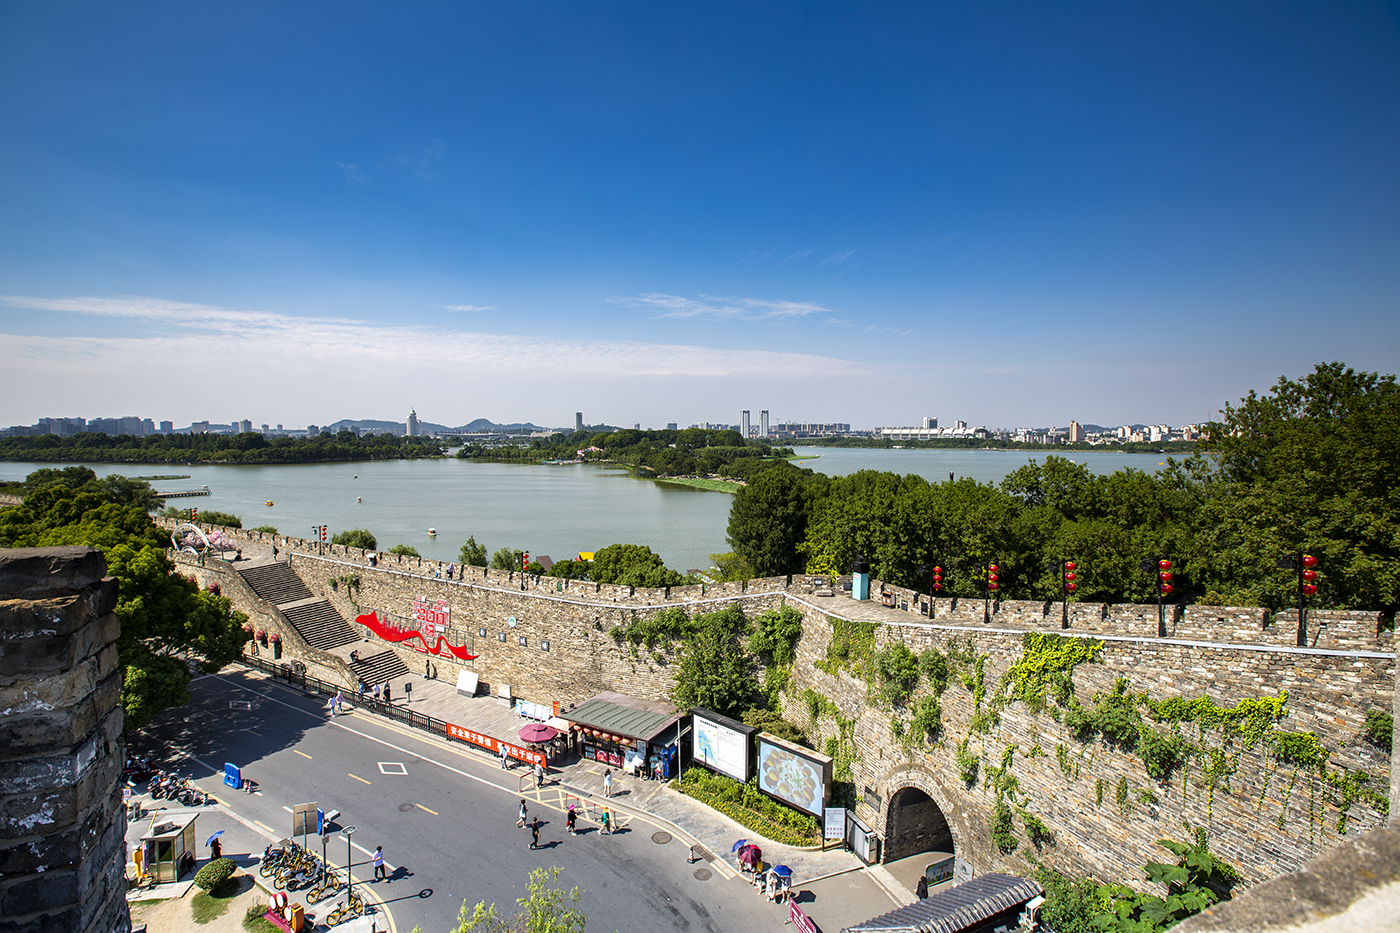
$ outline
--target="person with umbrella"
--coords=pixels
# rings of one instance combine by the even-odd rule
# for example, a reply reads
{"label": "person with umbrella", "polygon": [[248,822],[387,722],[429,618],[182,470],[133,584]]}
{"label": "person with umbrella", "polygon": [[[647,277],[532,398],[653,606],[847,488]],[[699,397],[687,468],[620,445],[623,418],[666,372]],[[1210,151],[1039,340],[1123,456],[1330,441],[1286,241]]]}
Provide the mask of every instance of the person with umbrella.
{"label": "person with umbrella", "polygon": [[211,850],[211,859],[217,860],[222,857],[222,850],[220,837],[224,832],[224,830],[219,830],[208,840],[207,845]]}

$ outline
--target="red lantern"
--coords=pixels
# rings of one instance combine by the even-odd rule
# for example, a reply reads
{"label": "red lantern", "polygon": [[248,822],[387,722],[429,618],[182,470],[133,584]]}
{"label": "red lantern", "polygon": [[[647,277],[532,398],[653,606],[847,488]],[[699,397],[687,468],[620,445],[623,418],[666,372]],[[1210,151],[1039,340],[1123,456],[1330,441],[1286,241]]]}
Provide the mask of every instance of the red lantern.
{"label": "red lantern", "polygon": [[1307,581],[1315,581],[1317,578],[1317,572],[1313,570],[1309,569],[1303,572],[1303,578]]}
{"label": "red lantern", "polygon": [[932,587],[935,591],[942,590],[942,583],[935,582]]}
{"label": "red lantern", "polygon": [[999,568],[996,564],[990,564],[988,567],[989,572],[994,573],[998,572]]}
{"label": "red lantern", "polygon": [[1314,567],[1318,562],[1317,557],[1310,555],[1305,555],[1303,558],[1303,563],[1304,567],[1309,568]]}
{"label": "red lantern", "polygon": [[1075,573],[1071,571],[1065,574],[1065,579],[1069,581],[1073,581],[1077,578]]}
{"label": "red lantern", "polygon": [[1164,594],[1170,594],[1173,590],[1172,584],[1167,583],[1161,584],[1161,592]]}
{"label": "red lantern", "polygon": [[1173,578],[1173,574],[1167,571],[1163,571],[1158,575],[1162,582],[1166,583],[1170,583]]}
{"label": "red lantern", "polygon": [[1072,592],[1076,590],[1076,584],[1072,582],[1066,584],[1066,591]]}
{"label": "red lantern", "polygon": [[940,578],[943,571],[940,565],[933,568],[933,572],[936,578]]}
{"label": "red lantern", "polygon": [[1077,569],[1075,562],[1071,561],[1067,561],[1064,566],[1067,571],[1073,571]]}
{"label": "red lantern", "polygon": [[1312,584],[1304,584],[1302,588],[1304,595],[1311,596],[1315,594],[1317,590],[1316,586]]}
{"label": "red lantern", "polygon": [[990,582],[988,586],[989,589],[994,591],[998,589],[998,584],[994,582]]}
{"label": "red lantern", "polygon": [[996,573],[991,573],[988,578],[990,582],[994,584],[1000,578]]}
{"label": "red lantern", "polygon": [[1162,570],[1170,570],[1172,567],[1172,561],[1164,559],[1159,561],[1159,568]]}

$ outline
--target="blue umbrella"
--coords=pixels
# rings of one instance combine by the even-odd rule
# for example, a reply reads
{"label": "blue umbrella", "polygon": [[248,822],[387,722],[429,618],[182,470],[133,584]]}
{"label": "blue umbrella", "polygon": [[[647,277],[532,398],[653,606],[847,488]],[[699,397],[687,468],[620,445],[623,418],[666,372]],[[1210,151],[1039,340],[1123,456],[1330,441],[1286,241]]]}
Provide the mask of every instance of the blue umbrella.
{"label": "blue umbrella", "polygon": [[731,849],[731,853],[737,852],[739,849],[748,844],[746,839],[740,839],[734,843]]}
{"label": "blue umbrella", "polygon": [[219,830],[212,835],[206,843],[206,847],[212,846],[213,842],[217,839],[224,834],[225,830]]}
{"label": "blue umbrella", "polygon": [[777,865],[770,869],[773,874],[774,874],[784,878],[789,878],[791,875],[791,870],[788,866],[782,865]]}

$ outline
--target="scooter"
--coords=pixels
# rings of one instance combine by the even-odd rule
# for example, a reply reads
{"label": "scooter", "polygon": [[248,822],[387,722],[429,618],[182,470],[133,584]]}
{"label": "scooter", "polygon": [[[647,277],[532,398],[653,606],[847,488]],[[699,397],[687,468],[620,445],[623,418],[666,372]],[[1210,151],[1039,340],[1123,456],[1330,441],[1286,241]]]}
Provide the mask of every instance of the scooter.
{"label": "scooter", "polygon": [[146,789],[154,801],[167,796],[171,796],[171,792],[174,788],[175,777],[174,773],[157,770],[154,776],[148,784]]}

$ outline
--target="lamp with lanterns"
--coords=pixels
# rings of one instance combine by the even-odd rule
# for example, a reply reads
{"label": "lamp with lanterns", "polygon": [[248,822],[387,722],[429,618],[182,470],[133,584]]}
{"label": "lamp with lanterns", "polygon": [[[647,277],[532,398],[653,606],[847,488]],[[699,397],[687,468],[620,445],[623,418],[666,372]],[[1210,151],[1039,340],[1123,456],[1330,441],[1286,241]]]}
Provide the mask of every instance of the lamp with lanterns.
{"label": "lamp with lanterns", "polygon": [[1297,594],[1298,622],[1296,645],[1302,647],[1307,646],[1306,619],[1306,599],[1316,594],[1318,575],[1316,568],[1318,560],[1315,556],[1298,551],[1280,557],[1275,563],[1276,568],[1286,570],[1295,570],[1297,574]]}
{"label": "lamp with lanterns", "polygon": [[1160,558],[1156,560],[1146,559],[1140,561],[1139,565],[1142,570],[1153,575],[1157,598],[1158,612],[1158,637],[1166,637],[1166,630],[1164,608],[1164,597],[1170,597],[1174,590],[1172,569],[1173,565],[1171,560],[1164,558]]}
{"label": "lamp with lanterns", "polygon": [[984,592],[984,624],[990,624],[990,596],[999,589],[1000,569],[996,563],[989,563],[984,568],[979,568]]}
{"label": "lamp with lanterns", "polygon": [[943,589],[943,568],[938,565],[921,564],[918,570],[919,576],[929,575],[930,581],[928,609],[927,614],[929,618],[934,618],[934,600],[937,593]]}
{"label": "lamp with lanterns", "polygon": [[1062,629],[1069,629],[1067,610],[1067,597],[1077,589],[1077,565],[1073,560],[1055,559],[1047,562],[1047,570],[1059,573],[1060,591],[1062,603]]}

